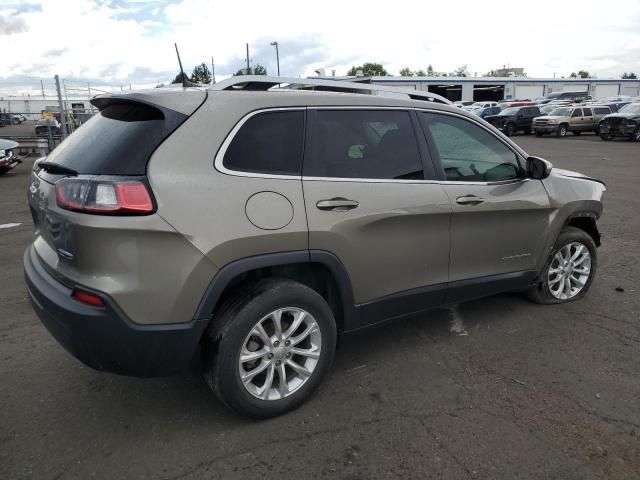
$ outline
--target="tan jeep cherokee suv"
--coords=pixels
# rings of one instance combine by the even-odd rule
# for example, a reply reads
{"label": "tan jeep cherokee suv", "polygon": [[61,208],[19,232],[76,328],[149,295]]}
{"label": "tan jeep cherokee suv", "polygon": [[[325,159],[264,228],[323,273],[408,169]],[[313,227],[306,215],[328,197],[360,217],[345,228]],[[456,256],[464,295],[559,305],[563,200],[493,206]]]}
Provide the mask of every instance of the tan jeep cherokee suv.
{"label": "tan jeep cherokee suv", "polygon": [[200,358],[208,384],[226,404],[242,414],[262,418],[284,413],[304,402],[331,368],[338,337],[395,318],[504,291],[525,291],[538,303],[560,303],[579,299],[587,292],[595,275],[600,237],[595,223],[602,211],[603,183],[580,174],[553,168],[547,161],[531,156],[487,123],[434,94],[343,82],[246,76],[235,77],[210,88],[161,88],[146,92],[100,96],[91,101],[100,111],[34,167],[28,196],[35,227],[33,243],[24,254],[24,266],[31,303],[48,330],[67,350],[92,368],[129,375],[148,376],[178,373]]}

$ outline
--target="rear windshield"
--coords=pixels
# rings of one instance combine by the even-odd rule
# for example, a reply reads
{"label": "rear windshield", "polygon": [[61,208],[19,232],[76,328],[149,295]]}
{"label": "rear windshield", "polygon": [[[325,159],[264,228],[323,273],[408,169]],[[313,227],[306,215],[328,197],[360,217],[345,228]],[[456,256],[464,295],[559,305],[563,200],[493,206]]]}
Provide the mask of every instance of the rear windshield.
{"label": "rear windshield", "polygon": [[152,153],[167,135],[164,114],[156,108],[143,104],[130,102],[109,105],[80,127],[48,155],[47,161],[57,163],[83,174],[128,175],[145,175],[147,163]]}

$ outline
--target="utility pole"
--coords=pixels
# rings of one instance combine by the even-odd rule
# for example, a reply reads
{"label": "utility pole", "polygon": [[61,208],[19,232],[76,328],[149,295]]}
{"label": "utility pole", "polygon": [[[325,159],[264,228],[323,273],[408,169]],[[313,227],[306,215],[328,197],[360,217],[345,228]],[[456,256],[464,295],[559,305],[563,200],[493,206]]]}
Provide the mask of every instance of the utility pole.
{"label": "utility pole", "polygon": [[215,80],[215,66],[214,59],[215,58],[211,57],[212,76],[212,85],[216,83]]}
{"label": "utility pole", "polygon": [[277,72],[278,78],[280,75],[279,57],[278,42],[276,41],[274,41],[270,43],[271,46],[275,46],[276,53],[277,67]]}
{"label": "utility pole", "polygon": [[67,134],[66,119],[65,111],[63,102],[62,97],[60,86],[59,76],[56,73],[55,77],[56,87],[59,105],[61,117],[61,128],[62,140],[66,139]]}
{"label": "utility pole", "polygon": [[246,61],[247,75],[251,75],[250,67],[249,54],[249,45],[250,44],[246,43]]}
{"label": "utility pole", "polygon": [[43,100],[45,97],[44,88],[43,84],[43,80],[41,78],[41,88]]}

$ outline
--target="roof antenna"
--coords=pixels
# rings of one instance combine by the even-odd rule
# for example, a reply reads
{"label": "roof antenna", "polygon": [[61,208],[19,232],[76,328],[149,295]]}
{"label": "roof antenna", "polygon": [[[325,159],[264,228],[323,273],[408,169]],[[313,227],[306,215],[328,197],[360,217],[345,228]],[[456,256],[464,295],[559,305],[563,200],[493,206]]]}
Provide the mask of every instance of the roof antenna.
{"label": "roof antenna", "polygon": [[182,86],[185,87],[195,87],[202,86],[201,84],[189,81],[186,76],[184,72],[179,53],[177,45],[177,43],[174,43],[175,48],[179,64],[182,81]]}

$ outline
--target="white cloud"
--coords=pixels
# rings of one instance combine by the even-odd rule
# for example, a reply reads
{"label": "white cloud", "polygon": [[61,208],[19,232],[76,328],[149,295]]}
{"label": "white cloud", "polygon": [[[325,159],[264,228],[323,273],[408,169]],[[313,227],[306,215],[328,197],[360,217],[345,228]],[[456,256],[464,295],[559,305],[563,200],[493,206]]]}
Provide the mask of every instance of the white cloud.
{"label": "white cloud", "polygon": [[[183,62],[188,70],[198,63],[215,58],[219,73],[230,73],[243,66],[246,41],[250,43],[253,62],[265,65],[271,74],[275,72],[275,55],[269,41],[279,40],[282,72],[287,75],[312,75],[315,68],[335,69],[343,75],[350,66],[369,61],[383,62],[390,73],[395,74],[404,66],[424,70],[429,63],[438,71],[449,71],[466,63],[470,72],[480,74],[503,65],[523,66],[530,76],[568,75],[572,70],[585,69],[601,77],[618,76],[624,71],[640,71],[640,0],[625,1],[624,10],[605,8],[601,1],[556,1],[540,0],[535,2],[459,0],[453,3],[408,0],[398,3],[326,0],[320,3],[291,4],[260,1],[216,2],[205,0],[179,0],[172,3],[147,0],[31,0],[0,7],[3,21],[22,26],[2,39],[3,68],[0,72],[0,91],[3,81],[13,76],[52,77],[56,72],[62,77],[101,79],[106,83],[150,83],[169,80],[178,70],[172,43],[179,43]],[[51,51],[63,52],[52,56]]]}

